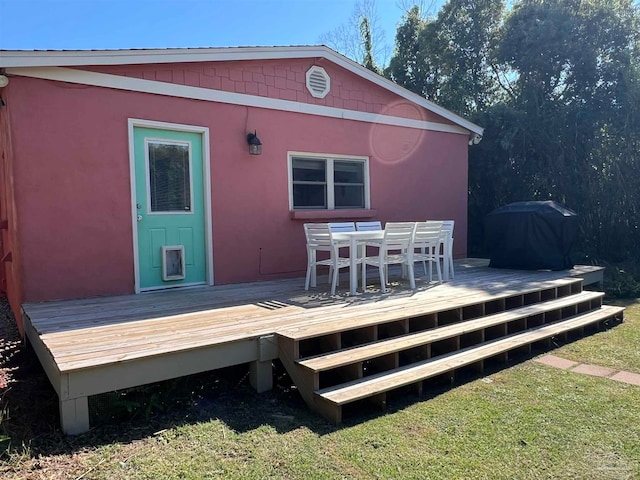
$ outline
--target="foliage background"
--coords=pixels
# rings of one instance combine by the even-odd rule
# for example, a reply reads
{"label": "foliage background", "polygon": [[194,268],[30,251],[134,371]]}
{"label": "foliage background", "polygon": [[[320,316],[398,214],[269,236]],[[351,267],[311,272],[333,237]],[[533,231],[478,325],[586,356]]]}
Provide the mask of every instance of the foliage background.
{"label": "foliage background", "polygon": [[448,0],[435,16],[425,17],[419,6],[412,6],[397,29],[394,53],[383,74],[397,83],[485,127],[483,142],[470,148],[469,177],[469,254],[485,256],[484,219],[487,213],[503,204],[525,200],[554,200],[578,212],[581,224],[579,238],[574,250],[574,262],[607,266],[605,287],[611,296],[640,296],[640,256],[636,253],[640,240],[639,215],[640,204],[640,9],[637,1],[625,0],[521,0],[507,3],[501,0]]}

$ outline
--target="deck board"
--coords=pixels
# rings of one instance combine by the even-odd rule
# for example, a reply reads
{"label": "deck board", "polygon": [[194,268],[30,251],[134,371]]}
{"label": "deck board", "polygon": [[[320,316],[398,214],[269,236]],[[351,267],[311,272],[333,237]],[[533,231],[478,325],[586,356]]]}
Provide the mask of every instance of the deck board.
{"label": "deck board", "polygon": [[368,293],[351,297],[347,295],[348,279],[344,276],[337,296],[329,296],[329,285],[320,277],[316,288],[305,292],[302,278],[156,292],[135,295],[28,304],[23,307],[32,328],[51,355],[61,374],[151,356],[157,356],[268,335],[278,332],[303,332],[328,319],[354,325],[367,317],[375,320],[400,310],[410,315],[413,309],[424,309],[428,303],[435,311],[449,304],[459,306],[489,299],[494,296],[520,292],[546,285],[550,288],[563,282],[568,277],[585,271],[534,272],[488,269],[482,261],[469,259],[457,262],[455,280],[439,285],[428,284],[418,275],[418,289],[412,292],[405,281],[391,286],[389,294],[381,294],[374,284]]}

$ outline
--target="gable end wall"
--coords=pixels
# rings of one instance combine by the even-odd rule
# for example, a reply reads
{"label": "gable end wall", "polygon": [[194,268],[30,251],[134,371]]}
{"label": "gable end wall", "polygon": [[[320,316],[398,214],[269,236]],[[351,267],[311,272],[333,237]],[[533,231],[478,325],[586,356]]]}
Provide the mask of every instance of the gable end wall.
{"label": "gable end wall", "polygon": [[[131,65],[118,67],[98,66],[83,68],[90,71],[142,79],[244,94],[370,113],[396,116],[412,119],[454,125],[450,121],[423,108],[324,59],[295,59],[286,61],[278,60],[190,63],[178,64]],[[314,98],[306,88],[306,71],[314,65],[324,68],[331,79],[331,90],[325,98]],[[410,106],[399,110],[397,105]]]}

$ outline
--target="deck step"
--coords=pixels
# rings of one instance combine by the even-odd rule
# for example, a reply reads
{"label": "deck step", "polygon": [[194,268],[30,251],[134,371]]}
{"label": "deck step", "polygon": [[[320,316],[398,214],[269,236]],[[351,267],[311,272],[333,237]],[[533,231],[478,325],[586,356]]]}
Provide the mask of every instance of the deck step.
{"label": "deck step", "polygon": [[[394,389],[408,385],[460,368],[514,349],[526,345],[617,316],[625,309],[621,307],[603,306],[599,309],[551,324],[547,324],[514,334],[492,341],[427,360],[355,380],[335,386],[315,391],[316,395],[321,401],[330,403],[338,408],[346,404],[369,397],[375,396]],[[341,419],[341,414],[327,414],[328,408],[320,408],[329,419],[339,423]]]}
{"label": "deck step", "polygon": [[394,353],[442,340],[470,333],[494,326],[507,324],[514,321],[554,311],[587,303],[590,305],[593,300],[601,300],[604,295],[602,292],[593,292],[585,291],[574,295],[510,310],[489,316],[477,318],[454,324],[382,340],[367,343],[354,347],[299,360],[298,364],[314,372],[320,372]]}
{"label": "deck step", "polygon": [[[298,321],[294,327],[285,327],[278,330],[278,335],[296,341],[314,338],[318,336],[344,332],[348,330],[361,328],[432,314],[438,314],[452,310],[450,298],[430,298],[425,302],[419,300],[406,302],[406,299],[386,302],[384,308],[376,308],[376,315],[371,315],[369,305],[350,305],[344,308],[339,312],[333,312],[325,322],[317,317],[309,317],[308,323]],[[562,298],[582,291],[582,280],[577,278],[560,278],[505,292],[504,287],[495,294],[489,295],[484,292],[480,292],[476,295],[466,297],[460,300],[453,309],[461,311],[479,305],[485,305],[497,302],[506,302],[513,298],[536,294],[541,295],[543,291],[555,290],[557,298]],[[504,311],[509,308],[499,308]]]}

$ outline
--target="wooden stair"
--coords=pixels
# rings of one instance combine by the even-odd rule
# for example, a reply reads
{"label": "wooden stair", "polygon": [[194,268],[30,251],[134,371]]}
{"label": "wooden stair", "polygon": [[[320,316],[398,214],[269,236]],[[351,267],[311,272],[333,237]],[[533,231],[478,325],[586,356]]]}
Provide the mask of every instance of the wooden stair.
{"label": "wooden stair", "polygon": [[582,336],[586,327],[599,326],[609,320],[622,317],[623,308],[602,305],[603,292],[582,291],[581,279],[565,279],[552,288],[500,294],[482,298],[475,303],[467,298],[459,306],[416,303],[409,308],[393,309],[372,316],[360,309],[351,316],[341,315],[278,332],[279,356],[306,403],[314,410],[335,424],[342,423],[343,407],[361,401],[367,401],[384,408],[387,402],[387,393],[410,385],[421,395],[425,380],[444,375],[453,381],[456,370],[469,366],[480,372],[484,370],[484,361],[491,359],[507,362],[511,352],[530,354],[532,345],[540,345],[548,350],[552,337],[563,337],[564,341],[570,331]]}

